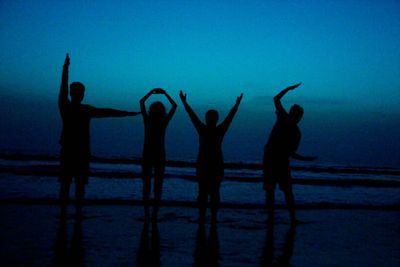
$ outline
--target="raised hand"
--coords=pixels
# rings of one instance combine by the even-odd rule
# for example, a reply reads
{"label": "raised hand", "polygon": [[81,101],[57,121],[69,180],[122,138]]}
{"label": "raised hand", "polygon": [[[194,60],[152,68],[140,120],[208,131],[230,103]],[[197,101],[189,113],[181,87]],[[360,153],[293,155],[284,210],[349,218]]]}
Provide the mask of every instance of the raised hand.
{"label": "raised hand", "polygon": [[243,97],[243,93],[241,93],[241,95],[237,97],[236,101],[236,105],[239,105]]}
{"label": "raised hand", "polygon": [[160,94],[166,94],[166,91],[165,90],[161,88],[157,88],[157,93]]}
{"label": "raised hand", "polygon": [[182,102],[186,102],[187,95],[184,93],[183,93],[182,89],[179,94],[180,98],[181,98]]}
{"label": "raised hand", "polygon": [[293,90],[301,85],[301,83],[299,83],[294,85],[293,85],[286,88],[288,90]]}
{"label": "raised hand", "polygon": [[66,57],[64,62],[64,66],[68,67],[70,64],[69,52],[68,54],[67,52]]}
{"label": "raised hand", "polygon": [[151,90],[151,93],[154,94],[165,94],[165,90],[164,90],[161,88],[155,88]]}

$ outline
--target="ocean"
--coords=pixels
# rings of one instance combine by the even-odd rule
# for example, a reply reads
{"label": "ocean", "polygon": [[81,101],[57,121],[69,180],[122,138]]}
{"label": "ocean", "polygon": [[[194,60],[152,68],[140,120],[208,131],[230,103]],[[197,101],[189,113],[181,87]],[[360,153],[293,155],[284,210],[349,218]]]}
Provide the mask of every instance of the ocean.
{"label": "ocean", "polygon": [[267,213],[263,210],[264,198],[260,165],[253,162],[226,164],[225,178],[221,187],[221,209],[218,215],[218,224],[197,224],[198,212],[196,206],[197,186],[193,161],[168,161],[163,190],[163,202],[157,223],[149,225],[143,218],[140,170],[140,160],[123,158],[93,158],[90,177],[86,192],[86,202],[83,221],[74,217],[74,207],[69,207],[66,218],[60,217],[57,201],[59,188],[58,179],[58,160],[56,155],[3,154],[0,158],[0,211],[2,215],[0,237],[1,259],[2,266],[399,266],[400,261],[398,244],[399,230],[398,226],[400,205],[400,170],[395,168],[318,165],[293,165],[294,189],[300,223],[296,226],[290,225],[282,193],[276,191],[277,201],[274,224],[266,224]]}
{"label": "ocean", "polygon": [[[294,178],[294,189],[296,204],[299,208],[356,208],[379,209],[398,209],[400,205],[400,169],[384,167],[316,165],[298,165],[294,162],[292,174]],[[58,160],[56,155],[2,154],[0,158],[0,202],[24,202],[28,203],[41,202],[48,203],[57,201],[59,186],[57,177],[58,173]],[[140,174],[141,168],[139,159],[94,157],[92,161],[89,182],[86,191],[86,198],[88,203],[117,204],[129,204],[140,203],[142,196],[142,183]],[[260,164],[252,162],[240,163],[226,163],[225,170],[225,176],[221,186],[221,199],[222,207],[241,208],[262,208],[265,202],[265,192],[262,188],[262,173]],[[162,198],[166,205],[179,206],[194,206],[197,198],[197,187],[194,162],[182,161],[168,161],[163,188]],[[285,204],[282,192],[276,190],[276,202],[278,207]]]}

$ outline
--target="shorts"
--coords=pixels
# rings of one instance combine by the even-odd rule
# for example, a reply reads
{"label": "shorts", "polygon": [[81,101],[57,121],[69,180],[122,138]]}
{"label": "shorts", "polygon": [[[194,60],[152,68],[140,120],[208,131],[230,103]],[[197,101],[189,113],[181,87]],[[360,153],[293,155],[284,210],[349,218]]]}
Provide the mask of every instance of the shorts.
{"label": "shorts", "polygon": [[281,191],[286,191],[292,189],[292,182],[291,171],[289,161],[289,157],[281,156],[276,156],[269,154],[265,153],[263,161],[263,169],[264,181],[263,190],[274,190],[277,183]]}
{"label": "shorts", "polygon": [[60,171],[59,182],[64,182],[71,183],[74,176],[75,180],[75,183],[79,183],[88,184],[89,168],[90,163],[89,156],[85,155],[79,155],[68,153],[62,150],[60,157]]}

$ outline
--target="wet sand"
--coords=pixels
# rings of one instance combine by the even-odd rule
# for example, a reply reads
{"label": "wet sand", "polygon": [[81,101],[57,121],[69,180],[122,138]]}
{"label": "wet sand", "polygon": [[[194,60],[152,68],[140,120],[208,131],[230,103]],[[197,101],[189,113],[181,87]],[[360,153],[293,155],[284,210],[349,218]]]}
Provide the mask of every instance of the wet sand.
{"label": "wet sand", "polygon": [[189,207],[163,207],[160,212],[158,224],[146,224],[143,220],[143,211],[141,206],[99,205],[89,205],[84,208],[84,218],[81,222],[74,219],[74,207],[70,206],[65,220],[60,220],[58,207],[54,205],[25,205],[1,204],[0,208],[1,266],[48,266],[61,265],[69,266],[189,266],[261,266],[265,265],[294,266],[400,266],[400,210],[320,209],[306,209],[298,211],[298,218],[304,222],[292,228],[285,209],[276,210],[276,220],[273,226],[265,224],[266,214],[260,209],[221,209],[218,224],[214,227],[208,223],[202,226],[197,223],[197,210]]}

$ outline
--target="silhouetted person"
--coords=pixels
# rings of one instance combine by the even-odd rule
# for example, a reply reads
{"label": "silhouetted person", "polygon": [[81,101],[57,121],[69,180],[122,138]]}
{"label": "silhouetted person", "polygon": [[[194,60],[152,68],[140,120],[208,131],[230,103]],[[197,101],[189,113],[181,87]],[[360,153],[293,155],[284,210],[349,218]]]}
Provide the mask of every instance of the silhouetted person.
{"label": "silhouetted person", "polygon": [[276,110],[277,119],[270,134],[268,142],[264,148],[263,168],[264,174],[264,190],[266,190],[266,202],[270,220],[273,220],[273,210],[275,195],[275,188],[277,183],[284,194],[292,223],[296,223],[295,206],[295,202],[292,187],[292,181],[290,165],[290,157],[295,159],[308,161],[316,159],[316,157],[310,157],[302,156],[296,153],[301,137],[301,133],[297,125],[303,117],[303,108],[298,105],[293,105],[288,114],[281,103],[281,99],[288,91],[293,90],[298,87],[302,83],[287,87],[274,97],[274,102]]}
{"label": "silhouetted person", "polygon": [[[155,88],[145,95],[140,101],[141,112],[143,117],[145,134],[144,139],[144,143],[142,163],[143,189],[143,198],[145,213],[145,219],[148,219],[149,213],[149,202],[151,187],[151,175],[154,170],[154,197],[155,201],[154,205],[152,218],[156,221],[159,206],[161,199],[163,181],[165,169],[165,139],[166,129],[177,108],[177,105],[173,99],[161,88]],[[146,110],[145,103],[148,98],[154,94],[164,94],[172,106],[167,115],[163,102],[157,101],[150,105],[149,111]]]}
{"label": "silhouetted person", "polygon": [[217,125],[219,117],[218,112],[212,109],[208,110],[205,117],[206,123],[201,122],[198,117],[187,102],[186,95],[180,90],[180,97],[187,112],[199,136],[199,149],[197,161],[197,168],[196,173],[199,185],[199,192],[198,197],[200,212],[199,221],[204,223],[206,209],[208,200],[208,196],[210,196],[212,217],[213,222],[217,221],[217,212],[220,200],[220,186],[224,173],[224,164],[222,150],[222,144],[224,136],[228,129],[237,111],[243,96],[243,93],[237,98],[234,106],[221,124]]}
{"label": "silhouetted person", "polygon": [[77,215],[80,215],[81,206],[84,198],[85,186],[88,182],[88,178],[90,154],[90,120],[93,118],[118,117],[132,116],[139,115],[141,112],[130,112],[106,108],[98,108],[85,104],[81,103],[84,97],[85,87],[82,83],[78,82],[71,83],[69,92],[71,100],[68,97],[68,73],[70,61],[69,55],[67,53],[63,67],[62,78],[58,101],[59,110],[61,115],[63,125],[60,143],[61,144],[60,163],[60,167],[61,171],[59,179],[60,185],[60,200],[61,206],[64,211],[69,197],[69,191],[73,176],[75,178],[76,194]]}

